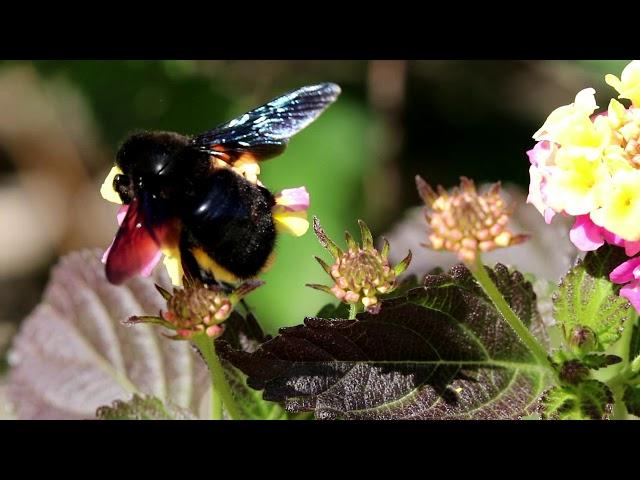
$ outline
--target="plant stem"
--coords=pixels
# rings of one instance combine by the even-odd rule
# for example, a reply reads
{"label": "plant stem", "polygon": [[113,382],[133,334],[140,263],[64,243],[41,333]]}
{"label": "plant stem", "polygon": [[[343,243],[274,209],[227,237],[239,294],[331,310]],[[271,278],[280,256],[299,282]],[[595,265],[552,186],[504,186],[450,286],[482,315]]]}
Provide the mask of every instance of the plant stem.
{"label": "plant stem", "polygon": [[475,266],[470,269],[474,277],[494,304],[496,308],[522,341],[532,353],[540,365],[544,366],[556,376],[557,374],[550,361],[545,349],[513,311],[488,274],[482,262],[481,254],[478,254]]}
{"label": "plant stem", "polygon": [[215,419],[222,419],[222,407],[224,406],[230,417],[235,420],[244,418],[236,404],[231,390],[225,377],[223,369],[215,349],[214,340],[203,334],[192,337],[193,342],[201,353],[209,369],[211,376],[213,394],[212,403],[212,417]]}
{"label": "plant stem", "polygon": [[212,388],[212,420],[219,420],[223,419],[223,409],[222,400],[218,391],[214,388]]}
{"label": "plant stem", "polygon": [[620,348],[617,352],[622,359],[616,375],[609,379],[607,383],[614,395],[614,406],[612,419],[617,420],[623,420],[628,418],[628,412],[625,404],[623,400],[624,390],[624,386],[631,372],[631,365],[630,350],[633,333],[633,328],[638,317],[634,317],[627,322],[620,339]]}
{"label": "plant stem", "polygon": [[349,318],[350,319],[354,319],[356,318],[357,310],[357,304],[355,303],[351,304],[350,303]]}
{"label": "plant stem", "polygon": [[616,381],[614,385],[609,385],[614,397],[613,414],[611,418],[614,420],[625,420],[628,418],[628,414],[626,406],[623,400],[624,390],[624,385]]}

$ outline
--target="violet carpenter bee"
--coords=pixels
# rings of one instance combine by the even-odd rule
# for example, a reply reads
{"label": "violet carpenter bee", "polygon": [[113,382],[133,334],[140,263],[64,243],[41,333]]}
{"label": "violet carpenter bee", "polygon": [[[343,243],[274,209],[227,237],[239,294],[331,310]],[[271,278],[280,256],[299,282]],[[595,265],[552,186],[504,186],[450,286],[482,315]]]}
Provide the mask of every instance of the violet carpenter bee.
{"label": "violet carpenter bee", "polygon": [[[109,281],[115,284],[123,283],[137,273],[148,271],[165,253],[181,273],[172,276],[173,284],[179,284],[182,274],[204,282],[233,282],[254,277],[269,266],[279,225],[299,233],[307,228],[306,212],[281,200],[261,184],[257,177],[260,169],[259,162],[283,153],[290,138],[315,120],[340,94],[340,87],[331,83],[323,83],[294,90],[213,129],[193,137],[171,132],[146,132],[133,134],[124,142],[117,153],[115,165],[101,189],[105,198],[123,204],[120,213],[120,227],[110,248],[105,254],[106,274]],[[306,195],[306,189],[296,189],[296,195]]]}

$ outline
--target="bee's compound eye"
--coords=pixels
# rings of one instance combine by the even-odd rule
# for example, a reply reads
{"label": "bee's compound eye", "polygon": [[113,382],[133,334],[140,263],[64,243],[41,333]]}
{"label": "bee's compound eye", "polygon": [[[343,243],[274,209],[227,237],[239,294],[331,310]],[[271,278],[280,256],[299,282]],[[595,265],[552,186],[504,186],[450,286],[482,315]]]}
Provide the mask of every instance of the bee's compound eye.
{"label": "bee's compound eye", "polygon": [[120,197],[123,203],[127,204],[131,202],[133,196],[132,191],[130,178],[126,175],[122,174],[119,174],[114,177],[113,187]]}

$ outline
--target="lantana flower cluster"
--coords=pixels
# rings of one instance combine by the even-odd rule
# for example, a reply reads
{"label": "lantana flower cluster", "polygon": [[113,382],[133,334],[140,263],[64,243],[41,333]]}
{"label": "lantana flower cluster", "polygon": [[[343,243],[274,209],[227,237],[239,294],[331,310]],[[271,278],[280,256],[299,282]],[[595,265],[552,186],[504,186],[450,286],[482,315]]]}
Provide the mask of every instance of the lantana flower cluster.
{"label": "lantana flower cluster", "polygon": [[625,284],[620,293],[640,312],[640,257],[635,257],[640,251],[640,61],[633,61],[624,68],[620,78],[610,74],[605,77],[606,83],[613,87],[628,106],[615,99],[611,99],[606,110],[596,114],[595,89],[587,88],[577,93],[574,103],[560,107],[553,111],[533,137],[538,143],[527,153],[531,164],[528,202],[534,205],[549,224],[556,214],[576,217],[570,233],[571,240],[581,251],[593,251],[607,242],[624,248],[630,258],[611,273],[610,278],[614,283]]}
{"label": "lantana flower cluster", "polygon": [[435,191],[419,174],[416,178],[417,190],[425,204],[425,216],[429,229],[428,242],[423,245],[434,250],[445,250],[455,253],[460,261],[469,264],[474,264],[482,253],[524,242],[529,236],[522,234],[513,234],[507,225],[515,205],[508,205],[501,196],[501,185],[495,182],[485,193],[479,193],[473,181],[462,176],[460,185],[447,192],[440,184]]}
{"label": "lantana flower cluster", "polygon": [[360,306],[366,311],[375,315],[381,310],[380,296],[393,292],[398,286],[397,277],[404,272],[410,264],[412,256],[411,250],[401,262],[394,266],[390,264],[388,257],[390,246],[385,238],[381,252],[375,248],[371,232],[366,224],[362,220],[358,221],[361,231],[362,245],[358,244],[349,232],[344,232],[348,249],[344,251],[326,234],[317,217],[314,217],[313,229],[322,246],[328,250],[334,261],[331,266],[318,257],[316,259],[334,283],[332,287],[316,284],[307,284],[307,286],[331,294],[345,304]]}
{"label": "lantana flower cluster", "polygon": [[218,338],[224,331],[223,322],[228,319],[234,308],[246,295],[262,285],[263,281],[251,280],[244,282],[230,291],[219,286],[204,284],[196,280],[186,281],[183,278],[184,288],[173,288],[173,294],[156,284],[156,287],[167,303],[167,310],[160,312],[158,316],[137,316],[131,317],[125,322],[129,325],[144,323],[160,325],[176,333],[166,337],[175,340],[190,340],[196,335],[205,335],[210,338]]}

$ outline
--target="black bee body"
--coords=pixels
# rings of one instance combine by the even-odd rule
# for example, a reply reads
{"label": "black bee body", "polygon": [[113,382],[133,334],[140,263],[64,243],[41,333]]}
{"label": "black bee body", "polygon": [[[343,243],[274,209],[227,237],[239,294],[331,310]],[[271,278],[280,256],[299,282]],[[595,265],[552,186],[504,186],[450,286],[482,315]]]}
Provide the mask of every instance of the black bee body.
{"label": "black bee body", "polygon": [[[154,227],[169,219],[179,218],[181,225],[180,252],[184,258],[194,257],[194,250],[199,257],[191,259],[202,262],[204,253],[220,267],[239,279],[250,278],[258,274],[265,265],[274,247],[276,231],[271,211],[275,203],[275,197],[266,188],[256,185],[230,169],[214,169],[209,154],[192,148],[189,138],[172,132],[151,132],[132,135],[123,145],[118,152],[116,164],[124,172],[114,178],[114,187],[126,205],[134,198],[146,197],[147,221]],[[211,269],[199,265],[196,271],[193,262],[189,271],[198,274],[202,280],[211,278]]]}
{"label": "black bee body", "polygon": [[[185,202],[187,207],[181,218],[184,225],[184,239],[180,250],[194,252],[200,249],[221,267],[233,275],[224,275],[228,280],[232,276],[242,279],[254,277],[265,267],[275,245],[276,231],[272,213],[272,209],[275,204],[274,196],[265,188],[249,182],[238,174],[228,169],[220,169],[210,174],[202,185],[203,189],[193,196],[190,203]],[[198,259],[201,265],[207,262],[202,255]],[[208,268],[201,275],[214,269]]]}
{"label": "black bee body", "polygon": [[322,84],[295,90],[210,131],[192,138],[171,132],[145,132],[132,135],[122,145],[116,157],[116,165],[122,173],[115,176],[112,186],[128,209],[107,259],[107,276],[112,283],[122,283],[149,261],[168,244],[178,245],[183,269],[186,274],[207,282],[221,281],[228,282],[254,277],[267,266],[275,245],[276,231],[272,210],[276,203],[274,195],[255,181],[250,181],[232,167],[240,160],[253,162],[273,157],[283,151],[289,138],[316,118],[341,92],[335,84]]}

